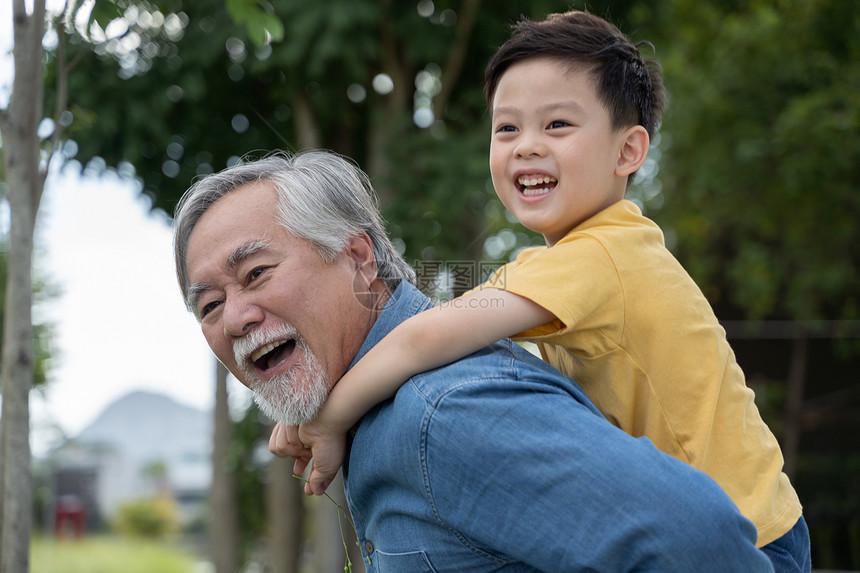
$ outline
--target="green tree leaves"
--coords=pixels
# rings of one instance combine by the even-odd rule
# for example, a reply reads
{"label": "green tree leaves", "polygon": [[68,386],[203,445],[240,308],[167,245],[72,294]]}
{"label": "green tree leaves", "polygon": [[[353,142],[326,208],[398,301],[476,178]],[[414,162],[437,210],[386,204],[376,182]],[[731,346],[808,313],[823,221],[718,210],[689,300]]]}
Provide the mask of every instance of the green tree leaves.
{"label": "green tree leaves", "polygon": [[672,146],[664,152],[660,175],[665,196],[661,211],[651,214],[677,234],[677,254],[718,304],[729,303],[747,317],[810,319],[828,317],[857,318],[860,252],[860,196],[856,191],[860,183],[860,140],[857,136],[860,116],[860,13],[849,4],[822,0],[757,0],[734,7],[682,0],[672,0],[665,16],[669,36],[660,43],[670,48],[663,63],[672,99],[663,130],[671,136]]}
{"label": "green tree leaves", "polygon": [[244,26],[250,39],[255,46],[265,46],[272,42],[280,42],[284,36],[284,27],[279,17],[274,14],[273,7],[264,0],[225,0],[227,10],[234,22]]}

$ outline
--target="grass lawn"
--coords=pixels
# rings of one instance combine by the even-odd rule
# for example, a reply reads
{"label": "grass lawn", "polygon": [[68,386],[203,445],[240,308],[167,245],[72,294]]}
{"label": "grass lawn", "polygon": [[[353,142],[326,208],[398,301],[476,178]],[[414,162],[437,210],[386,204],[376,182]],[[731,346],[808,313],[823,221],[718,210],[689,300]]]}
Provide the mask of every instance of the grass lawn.
{"label": "grass lawn", "polygon": [[31,544],[30,573],[200,573],[208,570],[197,563],[198,559],[188,551],[165,542],[159,542],[110,536],[90,536],[80,540],[61,540],[43,537],[34,537]]}

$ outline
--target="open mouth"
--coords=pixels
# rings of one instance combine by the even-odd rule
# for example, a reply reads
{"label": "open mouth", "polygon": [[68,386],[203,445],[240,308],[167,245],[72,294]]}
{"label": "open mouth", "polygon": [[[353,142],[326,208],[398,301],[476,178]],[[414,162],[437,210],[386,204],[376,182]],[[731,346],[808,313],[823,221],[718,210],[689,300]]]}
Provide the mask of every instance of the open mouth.
{"label": "open mouth", "polygon": [[295,339],[289,339],[270,343],[260,348],[251,354],[250,360],[258,370],[265,372],[285,362],[292,354],[296,345]]}
{"label": "open mouth", "polygon": [[543,195],[550,192],[556,187],[558,182],[556,178],[546,175],[539,176],[522,176],[517,179],[517,189],[525,196],[536,196]]}

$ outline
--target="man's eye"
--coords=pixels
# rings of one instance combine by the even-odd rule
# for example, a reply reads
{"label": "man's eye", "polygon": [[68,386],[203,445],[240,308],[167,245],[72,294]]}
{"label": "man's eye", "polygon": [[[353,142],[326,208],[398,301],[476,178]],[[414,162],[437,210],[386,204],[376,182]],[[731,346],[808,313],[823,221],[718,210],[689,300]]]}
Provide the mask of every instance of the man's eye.
{"label": "man's eye", "polygon": [[258,278],[266,271],[268,267],[257,267],[253,269],[248,273],[247,278],[247,283],[249,284]]}
{"label": "man's eye", "polygon": [[200,317],[201,319],[207,315],[221,304],[221,301],[214,301],[204,305],[200,311]]}

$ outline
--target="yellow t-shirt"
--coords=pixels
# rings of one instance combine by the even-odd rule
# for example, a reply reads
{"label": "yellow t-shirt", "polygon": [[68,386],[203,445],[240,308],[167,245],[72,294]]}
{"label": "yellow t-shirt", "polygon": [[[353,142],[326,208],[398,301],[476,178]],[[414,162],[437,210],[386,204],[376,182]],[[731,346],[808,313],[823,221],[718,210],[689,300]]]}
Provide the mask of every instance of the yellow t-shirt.
{"label": "yellow t-shirt", "polygon": [[629,200],[616,203],[578,226],[554,246],[527,249],[500,270],[486,284],[530,299],[556,315],[557,320],[517,336],[537,343],[545,360],[578,382],[609,421],[633,436],[647,436],[659,449],[705,472],[719,483],[758,530],[759,547],[784,535],[802,515],[801,503],[783,470],[783,458],[777,441],[762,419],[724,332],[700,289],[664,245],[662,231]]}

